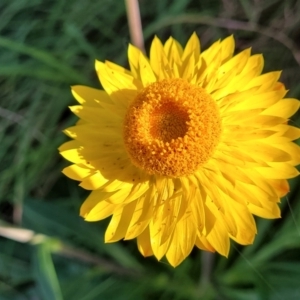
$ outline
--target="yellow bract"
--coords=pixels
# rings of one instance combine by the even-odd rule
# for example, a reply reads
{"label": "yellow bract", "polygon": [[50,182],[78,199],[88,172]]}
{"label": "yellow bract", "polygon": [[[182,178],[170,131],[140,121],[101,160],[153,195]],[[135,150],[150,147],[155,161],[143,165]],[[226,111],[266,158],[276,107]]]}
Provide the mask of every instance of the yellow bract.
{"label": "yellow bract", "polygon": [[278,203],[289,191],[288,179],[299,175],[295,166],[300,163],[300,149],[293,141],[300,137],[300,129],[288,125],[289,118],[299,109],[299,100],[284,98],[287,92],[283,84],[278,82],[280,71],[261,74],[263,67],[262,55],[252,55],[249,48],[234,56],[234,40],[232,36],[217,42],[202,53],[198,37],[194,33],[184,48],[172,37],[163,45],[157,37],[152,41],[149,59],[139,50],[130,44],[128,51],[130,71],[110,62],[96,62],[96,70],[104,91],[82,86],[72,86],[72,91],[79,104],[70,108],[80,119],[76,125],[64,131],[72,140],[59,147],[61,154],[73,164],[62,171],[69,177],[80,182],[81,187],[93,191],[81,207],[80,214],[88,221],[96,221],[112,216],[105,235],[106,243],[137,238],[139,251],[145,256],[153,255],[160,259],[165,256],[172,266],[177,266],[188,256],[194,246],[207,251],[216,251],[227,257],[231,238],[242,245],[252,244],[256,233],[256,227],[253,214],[264,218],[280,218]]}

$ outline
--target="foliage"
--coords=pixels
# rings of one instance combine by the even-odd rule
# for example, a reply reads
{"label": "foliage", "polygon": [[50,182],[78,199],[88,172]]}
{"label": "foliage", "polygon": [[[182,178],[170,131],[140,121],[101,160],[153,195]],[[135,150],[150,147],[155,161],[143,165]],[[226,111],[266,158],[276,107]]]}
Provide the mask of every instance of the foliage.
{"label": "foliage", "polygon": [[[233,246],[229,258],[208,255],[195,250],[187,260],[175,270],[164,262],[157,262],[152,258],[143,259],[137,251],[134,240],[104,245],[103,240],[106,221],[99,223],[86,223],[77,215],[80,205],[87,194],[73,182],[61,175],[61,169],[68,164],[58,156],[57,147],[66,139],[60,131],[76,121],[66,108],[74,102],[70,93],[69,85],[82,84],[99,87],[94,71],[94,59],[110,60],[127,67],[126,54],[129,38],[124,1],[102,0],[98,1],[36,0],[1,0],[0,5],[0,183],[0,234],[11,238],[0,237],[0,299],[39,299],[54,300],[67,299],[82,300],[105,299],[198,299],[256,300],[261,299],[300,299],[300,208],[299,179],[292,180],[289,198],[282,199],[282,220],[258,220],[258,237],[252,246],[244,247]],[[282,80],[290,90],[289,95],[300,99],[299,73],[300,69],[300,2],[292,0],[281,1],[277,0],[258,1],[244,0],[203,1],[191,0],[158,0],[152,1],[140,0],[146,48],[156,33],[163,41],[171,35],[184,44],[194,30],[200,36],[203,48],[219,38],[234,34],[237,41],[237,51],[251,46],[254,53],[264,53],[266,71],[283,69]],[[4,230],[6,226],[26,229],[30,236],[24,243],[19,242],[17,236]],[[299,123],[297,116],[291,121],[298,127]],[[214,259],[212,270],[208,269],[210,259]]]}

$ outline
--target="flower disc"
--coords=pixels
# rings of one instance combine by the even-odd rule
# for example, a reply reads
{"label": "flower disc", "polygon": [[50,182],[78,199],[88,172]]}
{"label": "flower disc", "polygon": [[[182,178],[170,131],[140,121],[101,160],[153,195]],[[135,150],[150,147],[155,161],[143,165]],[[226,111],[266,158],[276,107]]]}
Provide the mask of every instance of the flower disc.
{"label": "flower disc", "polygon": [[178,177],[191,174],[207,161],[212,154],[219,140],[221,129],[221,122],[218,109],[214,100],[201,88],[190,84],[182,79],[165,79],[165,80],[151,84],[145,88],[139,93],[130,106],[125,117],[124,126],[124,143],[133,163],[150,174],[155,174],[173,177]]}

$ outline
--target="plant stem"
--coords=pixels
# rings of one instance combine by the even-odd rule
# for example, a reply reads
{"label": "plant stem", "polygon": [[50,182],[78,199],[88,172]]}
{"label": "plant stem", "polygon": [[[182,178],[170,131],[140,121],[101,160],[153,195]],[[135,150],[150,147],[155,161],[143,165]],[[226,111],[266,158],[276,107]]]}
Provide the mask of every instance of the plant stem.
{"label": "plant stem", "polygon": [[142,28],[140,12],[139,7],[138,0],[125,0],[126,9],[127,13],[127,17],[128,21],[131,40],[132,43],[143,52],[145,52],[143,35]]}
{"label": "plant stem", "polygon": [[205,295],[205,294],[209,288],[211,281],[211,275],[214,263],[214,261],[215,255],[216,254],[204,251],[202,252],[201,261],[201,274],[198,287],[199,287],[199,294],[201,295]]}

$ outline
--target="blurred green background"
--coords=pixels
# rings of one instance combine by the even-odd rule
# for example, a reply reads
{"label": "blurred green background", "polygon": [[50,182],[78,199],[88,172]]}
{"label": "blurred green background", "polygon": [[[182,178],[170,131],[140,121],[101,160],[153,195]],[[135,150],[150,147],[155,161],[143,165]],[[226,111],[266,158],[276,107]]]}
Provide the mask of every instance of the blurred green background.
{"label": "blurred green background", "polygon": [[[76,183],[62,175],[61,171],[68,163],[59,156],[57,147],[67,139],[60,131],[75,122],[75,117],[67,110],[69,105],[76,104],[70,93],[70,85],[83,84],[95,87],[100,87],[94,71],[94,59],[110,60],[127,67],[127,47],[130,42],[124,1],[108,0],[0,0],[0,299],[32,300],[155,299],[201,299],[256,300],[275,299],[300,300],[300,208],[299,179],[291,180],[291,191],[287,198],[282,199],[282,220],[258,220],[258,234],[254,244],[243,248],[233,243],[228,260],[218,255],[209,256],[196,249],[180,266],[173,270],[166,261],[158,262],[153,258],[144,258],[137,252],[135,240],[104,245],[103,239],[107,221],[86,224],[78,215],[79,207],[87,195]],[[253,53],[264,53],[265,71],[284,70],[281,79],[290,91],[289,96],[300,98],[300,1],[294,0],[176,0],[141,0],[140,5],[145,41],[147,51],[155,33],[164,41],[171,35],[184,44],[194,30],[199,36],[204,49],[217,39],[235,34],[237,52],[251,46]],[[291,122],[296,126],[300,126],[299,113]],[[19,232],[24,239],[20,242]],[[20,228],[31,230],[22,232]]]}

